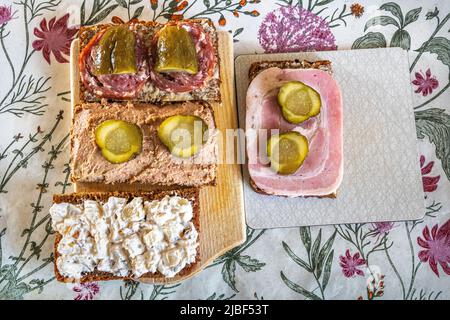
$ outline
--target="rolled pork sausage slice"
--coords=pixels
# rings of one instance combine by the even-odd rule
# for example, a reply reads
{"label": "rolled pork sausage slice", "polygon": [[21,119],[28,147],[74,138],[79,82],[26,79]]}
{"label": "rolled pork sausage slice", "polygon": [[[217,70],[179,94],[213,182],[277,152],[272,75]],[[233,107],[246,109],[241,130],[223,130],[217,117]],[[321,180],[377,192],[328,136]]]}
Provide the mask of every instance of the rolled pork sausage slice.
{"label": "rolled pork sausage slice", "polygon": [[[246,100],[246,121],[248,168],[252,185],[261,193],[291,197],[322,197],[331,196],[335,194],[342,181],[343,175],[343,111],[341,91],[336,81],[326,72],[315,69],[283,69],[272,67],[261,72],[253,79],[248,88]],[[309,153],[299,170],[293,174],[287,175],[280,175],[272,170],[263,155],[260,136],[270,134],[273,130],[277,130],[281,133],[289,131],[296,131],[307,137],[309,145]],[[300,81],[313,88],[321,95],[322,107],[319,115],[297,125],[289,123],[282,117],[276,94],[280,86],[287,81]]]}

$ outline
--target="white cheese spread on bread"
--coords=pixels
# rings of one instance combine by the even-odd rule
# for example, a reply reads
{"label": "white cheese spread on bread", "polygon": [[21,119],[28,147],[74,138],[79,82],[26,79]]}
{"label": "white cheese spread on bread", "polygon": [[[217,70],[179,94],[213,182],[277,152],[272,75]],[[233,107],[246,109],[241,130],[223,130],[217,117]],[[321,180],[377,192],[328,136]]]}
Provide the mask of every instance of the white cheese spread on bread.
{"label": "white cheese spread on bread", "polygon": [[83,204],[77,205],[66,203],[56,203],[50,209],[50,214],[52,218],[52,226],[62,237],[57,246],[58,255],[56,265],[61,275],[72,278],[79,279],[87,273],[98,271],[107,272],[117,276],[139,277],[146,273],[153,273],[158,272],[167,277],[173,277],[189,264],[195,262],[198,244],[198,233],[192,221],[193,217],[193,210],[192,203],[187,199],[177,196],[166,196],[160,200],[145,201],[140,197],[136,197],[127,203],[126,198],[111,197],[104,203],[92,200],[84,200]]}

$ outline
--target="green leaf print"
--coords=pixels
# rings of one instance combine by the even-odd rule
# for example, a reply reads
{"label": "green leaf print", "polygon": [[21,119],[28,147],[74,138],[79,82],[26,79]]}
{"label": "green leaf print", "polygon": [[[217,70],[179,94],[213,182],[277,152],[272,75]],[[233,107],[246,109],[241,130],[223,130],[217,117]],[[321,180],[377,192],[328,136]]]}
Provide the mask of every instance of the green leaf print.
{"label": "green leaf print", "polygon": [[317,283],[317,287],[320,291],[321,297],[306,289],[299,285],[294,283],[285,276],[283,272],[281,272],[281,277],[283,281],[288,287],[310,299],[325,299],[325,290],[329,280],[334,252],[332,248],[336,234],[336,230],[327,240],[322,247],[321,245],[322,239],[322,229],[319,229],[318,234],[311,248],[311,234],[310,227],[300,227],[300,233],[303,245],[307,252],[307,261],[306,261],[295,254],[288,244],[283,241],[282,244],[283,248],[289,257],[297,264],[308,272],[312,274]]}
{"label": "green leaf print", "polygon": [[[0,97],[0,115],[11,114],[20,118],[26,115],[31,115],[40,116],[44,114],[45,110],[48,105],[45,101],[47,97],[46,93],[52,88],[48,83],[51,77],[42,76],[38,77],[28,74],[28,65],[33,55],[36,51],[32,46],[30,39],[30,32],[31,26],[35,23],[34,19],[42,16],[46,12],[53,12],[60,3],[60,0],[53,0],[37,2],[35,1],[24,0],[13,3],[20,7],[25,27],[24,34],[22,35],[24,56],[16,65],[14,59],[17,58],[14,53],[9,52],[8,42],[8,38],[12,37],[11,31],[7,30],[9,24],[3,23],[0,27],[0,49],[6,61],[2,65],[4,72],[9,66],[11,78],[11,85],[7,88],[5,80],[4,87],[4,93]],[[2,74],[4,79],[6,80],[5,74]],[[18,12],[14,11],[13,17]],[[15,42],[14,37],[10,42]]]}
{"label": "green leaf print", "polygon": [[91,25],[96,24],[100,22],[106,18],[110,13],[116,9],[118,5],[111,5],[111,6],[106,8],[102,11],[97,14],[96,17],[86,23],[87,24]]}
{"label": "green leaf print", "polygon": [[237,292],[239,292],[236,287],[235,276],[236,264],[235,260],[229,260],[223,265],[222,270],[222,275],[223,279],[230,287],[232,289]]}
{"label": "green leaf print", "polygon": [[125,0],[115,0],[121,7],[126,8],[128,7],[127,1]]}
{"label": "green leaf print", "polygon": [[416,21],[417,20],[422,9],[421,7],[419,8],[413,9],[408,12],[405,17],[405,21],[404,26],[405,26],[411,23]]}
{"label": "green leaf print", "polygon": [[[398,20],[386,15],[374,17],[367,21],[365,25],[364,31],[373,26],[381,26],[394,25],[397,29],[394,33],[390,43],[390,47],[400,47],[406,50],[409,50],[411,45],[411,38],[408,32],[404,28],[418,19],[419,15],[422,10],[421,7],[410,10],[404,18],[401,9],[399,5],[393,2],[389,2],[380,6],[380,10],[384,10],[390,12]],[[363,40],[367,41],[367,39],[375,40],[375,34],[370,35],[368,34],[356,40],[354,44],[355,48],[358,48]],[[380,42],[385,42],[384,36],[382,38],[380,33],[377,33],[376,36]]]}
{"label": "green leaf print", "polygon": [[411,45],[411,39],[409,34],[407,31],[399,29],[394,34],[391,41],[390,46],[393,47],[400,47],[405,50],[409,50]]}
{"label": "green leaf print", "polygon": [[253,272],[261,270],[261,268],[265,266],[265,263],[263,263],[256,259],[252,258],[251,257],[247,255],[243,256],[241,254],[240,259],[236,260],[237,263],[243,268],[245,272]]}
{"label": "green leaf print", "polygon": [[334,250],[332,250],[328,256],[325,263],[324,273],[322,281],[322,287],[325,289],[329,281],[331,275],[331,271],[332,263],[334,255]]}
{"label": "green leaf print", "polygon": [[282,280],[289,288],[298,293],[304,296],[308,299],[315,300],[322,300],[321,298],[312,292],[311,292],[307,290],[301,286],[293,282],[286,277],[282,271],[281,270],[280,275]]}
{"label": "green leaf print", "polygon": [[[119,289],[119,293],[121,300],[133,300],[137,298],[141,300],[147,299],[144,296],[144,291],[148,286],[140,282],[132,280],[125,280],[122,285]],[[155,285],[151,286],[152,289],[148,298],[148,300],[165,300],[169,298],[169,296],[175,293],[177,288],[182,284],[178,283],[176,284]],[[139,296],[136,296],[139,291]]]}
{"label": "green leaf print", "polygon": [[318,257],[316,269],[317,275],[318,278],[322,277],[321,276],[325,260],[328,257],[334,241],[336,233],[334,233],[332,237],[329,238],[320,251]]}
{"label": "green leaf print", "polygon": [[[38,153],[44,151],[43,147],[52,139],[53,135],[60,124],[63,118],[63,111],[61,110],[56,117],[56,121],[51,129],[46,133],[42,131],[39,126],[34,134],[30,134],[28,139],[20,148],[17,152],[12,151],[15,155],[8,164],[6,169],[1,178],[0,183],[0,193],[4,193],[8,192],[6,188],[7,185],[19,170],[25,168],[30,160]],[[33,146],[33,143],[37,143],[39,141],[38,138],[41,139],[37,145]]]}
{"label": "green leaf print", "polygon": [[364,30],[365,31],[369,28],[373,26],[381,25],[382,26],[390,25],[394,25],[399,28],[400,28],[400,26],[398,22],[393,18],[388,16],[378,16],[370,19],[366,22]]}
{"label": "green leaf print", "polygon": [[244,251],[252,245],[264,234],[265,230],[261,230],[258,232],[255,230],[247,227],[247,237],[246,241],[242,245],[231,250],[222,256],[218,258],[210,265],[206,268],[210,268],[218,265],[223,264],[221,273],[224,281],[226,283],[236,292],[240,292],[237,288],[235,279],[236,275],[236,264],[240,266],[245,272],[255,272],[261,270],[265,265],[265,263],[258,260],[258,259],[250,257],[249,255],[242,255],[243,251]]}
{"label": "green leaf print", "polygon": [[426,20],[430,20],[434,18],[438,17],[439,13],[439,11],[437,7],[434,7],[436,8],[432,11],[427,12],[426,16]]}
{"label": "green leaf print", "polygon": [[176,288],[178,288],[181,284],[182,283],[178,283],[176,284],[156,285],[153,286],[153,289],[151,294],[149,298],[149,300],[166,300],[172,294],[176,292]]}
{"label": "green leaf print", "polygon": [[450,68],[450,40],[446,38],[442,37],[437,37],[432,39],[428,42],[425,43],[418,49],[414,51],[423,52],[428,52],[433,54],[437,54],[437,59]]}
{"label": "green leaf print", "polygon": [[[48,153],[49,157],[42,166],[44,168],[42,182],[37,184],[38,193],[36,201],[31,204],[32,209],[31,222],[28,228],[23,229],[22,235],[25,239],[20,252],[17,256],[10,256],[11,264],[1,265],[4,261],[0,259],[0,299],[23,299],[24,295],[33,291],[42,292],[45,285],[54,280],[54,276],[46,280],[35,278],[30,278],[49,265],[53,263],[54,259],[53,253],[43,258],[41,256],[43,247],[47,245],[49,237],[54,233],[49,222],[51,217],[47,214],[42,217],[43,203],[45,194],[48,193],[48,183],[50,171],[54,169],[54,164],[57,159],[66,145],[69,136],[67,133],[58,143],[51,147]],[[30,269],[29,264],[32,260],[37,260],[40,264],[36,267]],[[43,236],[37,237],[35,232],[40,226],[43,231]],[[57,123],[62,119],[62,114],[58,114]],[[51,139],[51,135],[47,134],[47,139]],[[0,257],[2,248],[0,243]]]}
{"label": "green leaf print", "polygon": [[[446,24],[450,19],[450,13],[445,16],[442,20],[439,17],[439,11],[436,7],[434,11],[435,12],[428,12],[426,16],[427,21],[428,20],[432,19],[436,19],[438,24],[436,28],[431,35],[428,40],[423,43],[420,49],[417,50],[419,53],[414,60],[410,67],[410,71],[411,73],[424,52],[424,49],[427,48],[430,43],[435,38],[437,34]],[[422,104],[425,105],[426,103]]]}
{"label": "green leaf print", "polygon": [[380,10],[383,10],[391,12],[394,16],[398,18],[399,21],[401,26],[403,26],[403,16],[402,11],[399,5],[393,2],[389,2],[380,6]]}
{"label": "green leaf print", "polygon": [[315,241],[314,242],[312,249],[311,264],[313,270],[317,270],[317,258],[319,251],[319,250],[321,243],[321,235],[322,231],[320,228],[319,233]]}
{"label": "green leaf print", "polygon": [[294,253],[287,244],[283,241],[282,244],[284,249],[290,258],[296,263],[303,268],[309,272],[311,272],[313,271],[311,267],[308,264],[308,263],[303,260]]}
{"label": "green leaf print", "polygon": [[[116,3],[108,7],[110,1],[96,0],[86,2],[86,0],[83,0],[80,11],[81,26],[85,26],[92,25],[99,23],[103,20],[116,9],[120,5]],[[92,3],[92,6],[89,17],[86,20],[86,3]]]}
{"label": "green leaf print", "polygon": [[420,289],[420,293],[419,291],[418,294],[416,289],[414,289],[412,295],[411,300],[437,300],[442,293],[442,291],[437,291],[439,292],[430,291],[428,294],[425,289]]}
{"label": "green leaf print", "polygon": [[419,139],[423,139],[427,136],[430,142],[434,144],[436,148],[436,157],[441,160],[442,167],[448,179],[450,179],[450,115],[446,113],[443,109],[432,108],[422,111],[416,111],[415,116],[417,131],[417,136]]}
{"label": "green leaf print", "polygon": [[145,6],[140,6],[142,7],[138,7],[135,11],[133,15],[130,20],[133,19],[139,18],[141,15],[143,11],[144,7]]}
{"label": "green leaf print", "polygon": [[[239,42],[238,36],[243,32],[244,28],[239,28],[235,30],[232,36],[233,36],[233,42],[235,43]],[[229,30],[230,34],[232,31],[233,30]]]}
{"label": "green leaf print", "polygon": [[21,118],[26,114],[43,115],[48,104],[44,103],[46,97],[44,94],[52,88],[47,84],[51,77],[41,77],[36,80],[33,75],[23,75],[17,85],[17,89],[11,95],[10,99],[0,107],[0,114],[9,113]]}
{"label": "green leaf print", "polygon": [[[140,282],[132,280],[126,280],[122,283],[125,285],[119,287],[119,292],[121,300],[131,300],[135,295],[140,285]],[[143,298],[143,294],[141,289],[141,301]]]}
{"label": "green leaf print", "polygon": [[237,294],[233,294],[229,296],[225,296],[225,294],[223,294],[217,295],[215,292],[205,299],[206,300],[231,300]]}
{"label": "green leaf print", "polygon": [[323,0],[316,2],[315,6],[322,6],[333,2],[335,0]]}
{"label": "green leaf print", "polygon": [[304,246],[309,251],[311,247],[311,236],[310,227],[300,227],[300,236]]}
{"label": "green leaf print", "polygon": [[355,40],[352,46],[352,49],[358,49],[377,48],[386,47],[387,45],[386,40],[383,34],[379,32],[370,32],[365,35]]}

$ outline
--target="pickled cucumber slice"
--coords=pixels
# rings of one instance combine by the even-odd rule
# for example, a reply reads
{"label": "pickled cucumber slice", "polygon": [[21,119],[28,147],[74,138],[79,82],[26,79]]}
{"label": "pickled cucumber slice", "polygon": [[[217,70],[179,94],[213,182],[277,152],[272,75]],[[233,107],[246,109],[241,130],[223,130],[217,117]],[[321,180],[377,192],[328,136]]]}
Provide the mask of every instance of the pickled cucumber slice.
{"label": "pickled cucumber slice", "polygon": [[272,135],[267,144],[267,154],[270,160],[270,164],[272,169],[279,174],[286,175],[295,173],[302,165],[309,151],[307,138],[299,133],[294,131],[290,131],[279,135]]}
{"label": "pickled cucumber slice", "polygon": [[157,54],[155,68],[156,72],[185,72],[190,74],[194,74],[198,73],[198,60],[194,42],[188,31],[181,27],[176,25],[169,25],[161,29],[159,35],[157,43]]}
{"label": "pickled cucumber slice", "polygon": [[207,139],[205,133],[207,129],[207,126],[201,118],[194,116],[175,115],[167,118],[161,123],[158,129],[158,135],[160,139],[173,155],[184,158],[190,157],[198,153]]}
{"label": "pickled cucumber slice", "polygon": [[116,154],[112,152],[108,151],[108,149],[101,149],[102,154],[104,158],[105,158],[110,162],[116,164],[126,162],[132,158],[134,156],[135,152],[129,152],[121,154]]}
{"label": "pickled cucumber slice", "polygon": [[140,129],[137,125],[119,120],[108,120],[101,123],[95,130],[95,139],[96,143],[102,151],[102,155],[109,161],[113,163],[121,163],[130,160],[132,157],[140,152],[142,148],[142,133]]}
{"label": "pickled cucumber slice", "polygon": [[281,107],[283,116],[289,122],[296,124],[300,123],[319,114],[321,106],[321,99],[319,94],[317,91],[303,83],[298,81],[291,81],[284,84],[280,89],[278,95],[278,102]]}
{"label": "pickled cucumber slice", "polygon": [[137,68],[135,54],[135,34],[125,25],[120,25],[111,27],[105,31],[94,51],[94,74],[98,75],[113,74],[120,74],[137,73]]}

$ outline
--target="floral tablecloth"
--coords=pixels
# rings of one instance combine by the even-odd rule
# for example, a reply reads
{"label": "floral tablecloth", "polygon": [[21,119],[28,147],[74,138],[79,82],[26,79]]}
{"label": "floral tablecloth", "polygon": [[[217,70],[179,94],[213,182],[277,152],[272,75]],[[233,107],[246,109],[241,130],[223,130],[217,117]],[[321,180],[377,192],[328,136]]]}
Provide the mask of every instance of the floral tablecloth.
{"label": "floral tablecloth", "polygon": [[[86,0],[82,1],[56,0],[0,0],[0,115],[1,129],[0,152],[0,299],[172,299],[176,298],[209,299],[247,298],[252,299],[439,299],[450,298],[450,109],[450,1],[369,1],[349,2],[338,0],[239,0]],[[375,223],[265,230],[247,230],[248,236],[246,243],[222,256],[195,278],[176,285],[147,285],[129,281],[68,285],[57,283],[54,278],[52,249],[54,233],[50,225],[48,212],[52,193],[70,192],[68,140],[70,102],[68,60],[70,42],[76,36],[80,24],[89,25],[110,20],[113,15],[126,20],[136,18],[160,20],[200,17],[210,17],[219,28],[233,34],[236,55],[247,53],[360,48],[398,46],[410,50],[411,74],[424,193],[427,208],[425,219],[416,221]]]}

